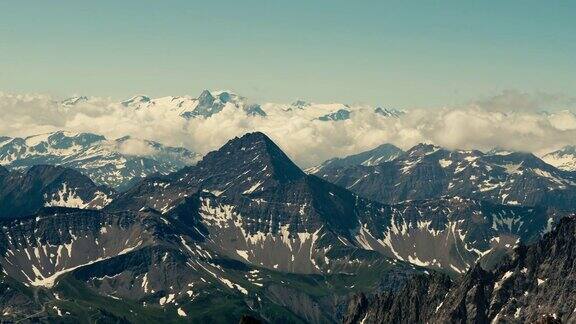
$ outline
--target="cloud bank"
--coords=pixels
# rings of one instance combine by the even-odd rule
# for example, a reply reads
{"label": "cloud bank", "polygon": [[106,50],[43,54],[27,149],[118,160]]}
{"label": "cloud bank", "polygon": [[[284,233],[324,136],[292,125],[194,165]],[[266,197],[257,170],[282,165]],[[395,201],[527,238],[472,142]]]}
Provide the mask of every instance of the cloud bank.
{"label": "cloud bank", "polygon": [[[528,95],[517,92],[505,92],[496,96],[457,107],[430,108],[412,109],[399,118],[387,118],[375,114],[372,107],[353,107],[350,120],[331,122],[320,121],[310,117],[315,109],[322,110],[331,105],[306,107],[307,113],[287,113],[280,109],[283,105],[263,104],[262,108],[269,114],[265,117],[247,116],[242,110],[227,106],[219,113],[209,118],[196,118],[188,120],[162,109],[129,109],[110,99],[97,98],[65,108],[54,98],[44,95],[0,93],[0,135],[15,136],[25,136],[59,130],[98,133],[112,139],[127,135],[157,141],[167,145],[184,147],[203,154],[224,144],[227,140],[251,131],[261,131],[267,134],[302,167],[312,166],[335,156],[343,156],[370,149],[383,143],[391,143],[405,149],[422,142],[432,143],[452,149],[473,149],[488,150],[494,148],[545,153],[576,142],[576,115],[570,111],[576,101],[565,97],[546,95]],[[541,112],[550,102],[566,109],[548,113]],[[142,148],[125,146],[125,150],[137,154]]]}

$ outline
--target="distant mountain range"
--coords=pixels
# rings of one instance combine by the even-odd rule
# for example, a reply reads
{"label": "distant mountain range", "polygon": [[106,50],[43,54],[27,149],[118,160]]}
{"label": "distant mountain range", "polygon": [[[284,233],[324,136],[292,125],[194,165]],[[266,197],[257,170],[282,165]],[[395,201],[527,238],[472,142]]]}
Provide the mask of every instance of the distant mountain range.
{"label": "distant mountain range", "polygon": [[[405,111],[393,108],[354,106],[338,103],[323,104],[319,103],[310,103],[299,99],[291,104],[265,103],[251,103],[247,98],[228,90],[204,90],[198,97],[186,96],[172,96],[153,98],[143,95],[138,95],[120,102],[126,109],[159,111],[170,115],[179,116],[186,119],[201,118],[209,118],[220,113],[226,108],[243,111],[247,116],[258,117],[265,117],[270,114],[275,115],[282,114],[297,115],[312,121],[336,122],[350,119],[355,113],[366,110],[378,117],[385,118],[398,118],[405,114]],[[66,109],[71,109],[79,105],[90,103],[92,98],[84,96],[79,96],[63,100],[59,104]]]}
{"label": "distant mountain range", "polygon": [[[470,319],[514,318],[518,308],[527,310],[516,318],[530,320],[549,313],[566,320],[573,318],[568,311],[576,306],[568,288],[573,279],[574,246],[573,173],[559,170],[528,153],[486,154],[476,151],[451,151],[430,145],[421,144],[405,152],[389,144],[351,157],[331,160],[305,174],[267,135],[257,132],[234,138],[217,150],[207,154],[197,163],[167,174],[154,173],[119,192],[96,185],[86,176],[70,168],[39,165],[20,171],[0,168],[0,243],[0,289],[5,292],[0,299],[0,312],[2,320],[32,319],[39,322],[68,321],[139,322],[178,321],[205,322],[235,322],[244,316],[268,322],[368,322],[459,321]],[[538,301],[551,294],[565,296],[559,304],[550,297],[545,309],[538,309]],[[27,139],[29,150],[53,139]],[[82,137],[68,136],[73,143],[92,142]],[[569,285],[559,284],[562,276]]]}
{"label": "distant mountain range", "polygon": [[92,179],[95,183],[109,186],[119,190],[125,189],[140,179],[155,173],[165,174],[176,171],[187,165],[194,164],[201,156],[183,148],[165,146],[156,142],[132,138],[127,136],[113,140],[109,140],[99,134],[85,133],[75,133],[59,131],[51,133],[31,136],[23,138],[0,137],[0,164],[10,169],[21,170],[40,164],[60,165],[78,170]]}

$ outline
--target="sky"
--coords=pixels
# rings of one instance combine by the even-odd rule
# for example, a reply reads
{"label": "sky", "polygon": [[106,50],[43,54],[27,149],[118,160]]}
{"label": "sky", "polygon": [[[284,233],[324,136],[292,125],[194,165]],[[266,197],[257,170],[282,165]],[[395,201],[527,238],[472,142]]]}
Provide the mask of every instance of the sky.
{"label": "sky", "polygon": [[85,95],[124,99],[138,93],[154,96],[179,95],[197,95],[204,89],[230,89],[256,101],[289,102],[298,99],[320,102],[362,103],[403,108],[452,105],[494,95],[508,90],[559,95],[574,95],[576,88],[576,2],[572,1],[313,1],[107,1],[20,1],[0,1],[0,91],[14,93],[40,93],[58,96]]}

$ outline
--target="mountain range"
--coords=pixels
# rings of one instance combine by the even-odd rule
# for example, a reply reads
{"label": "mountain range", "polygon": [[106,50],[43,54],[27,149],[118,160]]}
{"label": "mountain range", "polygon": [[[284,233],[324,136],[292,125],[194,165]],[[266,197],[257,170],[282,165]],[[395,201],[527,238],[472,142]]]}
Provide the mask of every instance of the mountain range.
{"label": "mountain range", "polygon": [[384,203],[396,203],[404,201],[437,198],[444,196],[459,196],[501,204],[531,206],[542,206],[573,211],[576,207],[576,173],[559,169],[545,162],[531,153],[513,152],[503,152],[485,153],[475,150],[449,150],[429,144],[418,144],[394,159],[374,165],[350,164],[329,168],[321,166],[309,169],[311,173],[331,182],[346,188],[364,197]]}
{"label": "mountain range", "polygon": [[[0,169],[0,211],[7,211],[0,219],[0,287],[5,292],[0,299],[0,312],[3,320],[138,322],[176,321],[207,322],[237,322],[244,316],[264,322],[411,322],[476,321],[514,316],[521,307],[517,322],[551,314],[568,321],[576,301],[570,293],[574,258],[574,211],[571,206],[574,174],[554,168],[529,153],[487,154],[475,151],[450,151],[430,145],[419,145],[405,152],[389,145],[349,158],[337,159],[304,173],[266,134],[255,132],[229,140],[223,147],[207,154],[197,163],[167,174],[153,173],[121,192],[94,184],[88,177],[71,168],[41,165],[22,170]],[[542,310],[537,307],[539,301],[554,294],[564,296],[561,304],[550,300]],[[499,190],[478,190],[498,184]],[[550,283],[550,291],[540,291]]]}
{"label": "mountain range", "polygon": [[[246,98],[229,90],[203,90],[198,97],[188,96],[170,96],[155,98],[143,95],[137,95],[118,103],[125,109],[130,109],[155,113],[161,113],[167,116],[177,116],[188,120],[196,118],[209,118],[220,113],[225,109],[237,110],[241,111],[248,116],[265,118],[269,115],[295,115],[311,121],[337,122],[350,119],[355,113],[366,111],[382,118],[398,118],[405,114],[405,111],[393,108],[383,108],[379,107],[373,108],[360,105],[350,105],[338,103],[314,103],[298,100],[290,104],[266,103],[253,103]],[[95,99],[85,96],[77,96],[63,100],[57,104],[64,109],[73,109],[77,106],[91,103]]]}
{"label": "mountain range", "polygon": [[122,190],[146,176],[157,173],[165,174],[176,171],[187,165],[194,164],[201,156],[184,148],[165,146],[156,142],[134,138],[127,136],[110,141],[101,135],[90,133],[75,133],[58,131],[56,132],[30,136],[23,138],[0,137],[0,164],[12,170],[24,170],[33,166],[41,164],[59,165],[78,170],[92,179],[95,183]]}

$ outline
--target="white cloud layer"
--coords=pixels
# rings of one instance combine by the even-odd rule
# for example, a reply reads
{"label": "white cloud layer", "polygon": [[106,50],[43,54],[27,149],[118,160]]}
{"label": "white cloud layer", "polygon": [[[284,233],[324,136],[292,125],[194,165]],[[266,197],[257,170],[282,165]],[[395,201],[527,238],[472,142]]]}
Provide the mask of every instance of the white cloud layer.
{"label": "white cloud layer", "polygon": [[[242,110],[228,106],[221,112],[207,119],[199,118],[187,120],[164,109],[129,109],[109,99],[97,98],[69,107],[62,107],[53,97],[42,95],[21,95],[0,93],[0,135],[15,136],[24,136],[62,129],[77,132],[90,132],[102,134],[109,138],[118,138],[126,135],[158,141],[166,145],[183,146],[203,154],[217,148],[233,137],[257,130],[266,133],[302,167],[314,165],[334,156],[343,156],[372,148],[383,143],[391,143],[405,149],[421,142],[429,142],[449,148],[474,149],[486,150],[496,147],[512,150],[530,151],[540,154],[571,144],[576,144],[576,115],[566,110],[546,114],[537,112],[551,102],[562,105],[567,109],[572,108],[574,101],[569,98],[546,95],[528,95],[516,92],[505,92],[498,96],[459,107],[443,108],[412,109],[400,118],[384,118],[374,113],[372,107],[351,107],[352,112],[351,119],[337,122],[326,122],[315,120],[312,116],[321,115],[342,105],[315,105],[305,108],[306,112],[298,113],[287,113],[282,110],[286,105],[263,104],[262,108],[268,113],[268,117],[249,117]],[[142,148],[125,147],[137,154]]]}

